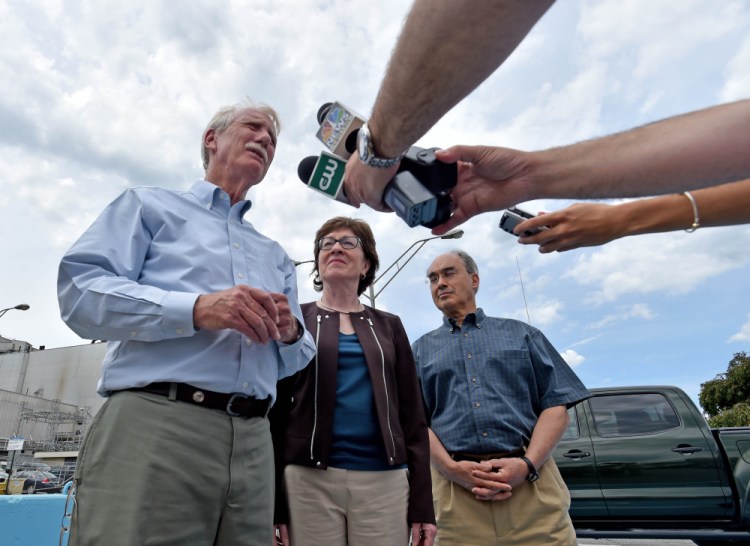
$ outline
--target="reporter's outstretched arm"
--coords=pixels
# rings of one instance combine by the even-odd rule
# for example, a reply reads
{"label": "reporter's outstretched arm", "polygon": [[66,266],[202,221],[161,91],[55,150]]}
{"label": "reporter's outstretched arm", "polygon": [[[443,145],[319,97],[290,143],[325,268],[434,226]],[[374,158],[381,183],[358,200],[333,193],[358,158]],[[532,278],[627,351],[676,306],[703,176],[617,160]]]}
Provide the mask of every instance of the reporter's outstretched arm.
{"label": "reporter's outstretched arm", "polygon": [[[398,40],[376,99],[368,125],[372,134],[375,151],[379,157],[397,157],[421,137],[445,114],[495,71],[508,57],[555,0],[482,0],[452,0],[448,2],[434,2],[430,0],[415,0]],[[396,169],[378,169],[366,166],[352,156],[346,168],[346,194],[355,205],[363,202],[377,210],[382,210],[382,192]]]}
{"label": "reporter's outstretched arm", "polygon": [[750,99],[704,109],[662,120],[624,132],[571,145],[533,153],[534,172],[528,189],[530,198],[561,198],[582,199],[657,195],[717,185],[750,177]]}
{"label": "reporter's outstretched arm", "polygon": [[544,214],[519,224],[514,231],[519,233],[543,226],[549,228],[537,234],[518,238],[520,244],[539,244],[539,252],[546,253],[556,251],[561,252],[582,247],[602,245],[621,237],[686,229],[691,231],[697,220],[700,227],[706,227],[750,223],[750,178],[742,181],[691,191],[696,209],[685,194],[673,194],[614,205],[595,203],[577,203],[559,211]]}
{"label": "reporter's outstretched arm", "polygon": [[447,162],[459,161],[459,180],[452,194],[455,212],[447,222],[433,229],[434,234],[441,235],[479,213],[507,208],[528,200],[544,198],[581,199],[646,196],[718,185],[750,177],[750,100],[742,100],[670,118],[621,133],[563,147],[534,152],[523,152],[506,148],[482,146],[455,146],[435,154],[439,160]]}

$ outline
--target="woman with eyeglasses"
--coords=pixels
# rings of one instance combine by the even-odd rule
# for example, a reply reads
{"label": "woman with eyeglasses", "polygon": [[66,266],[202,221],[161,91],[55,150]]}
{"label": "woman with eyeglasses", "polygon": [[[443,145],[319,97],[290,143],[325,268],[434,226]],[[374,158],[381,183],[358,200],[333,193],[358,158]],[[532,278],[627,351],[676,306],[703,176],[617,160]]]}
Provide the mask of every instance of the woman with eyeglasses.
{"label": "woman with eyeglasses", "polygon": [[314,252],[314,288],[321,293],[317,301],[301,305],[305,323],[317,343],[317,354],[306,368],[279,383],[277,399],[270,416],[276,457],[277,479],[276,510],[277,544],[296,546],[407,546],[411,537],[412,545],[432,545],[436,531],[432,500],[428,435],[417,376],[409,341],[398,316],[363,305],[358,298],[373,282],[379,263],[374,237],[367,222],[338,216],[327,221],[316,233]]}

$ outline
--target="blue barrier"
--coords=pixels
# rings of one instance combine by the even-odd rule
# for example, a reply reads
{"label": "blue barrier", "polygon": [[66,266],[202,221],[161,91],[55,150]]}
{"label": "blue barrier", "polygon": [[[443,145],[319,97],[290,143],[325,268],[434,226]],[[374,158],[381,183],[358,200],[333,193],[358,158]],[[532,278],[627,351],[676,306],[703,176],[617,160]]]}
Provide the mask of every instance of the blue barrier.
{"label": "blue barrier", "polygon": [[0,543],[4,546],[55,546],[59,544],[67,546],[68,538],[66,531],[60,543],[62,525],[69,526],[69,518],[63,519],[65,513],[67,494],[67,490],[64,494],[0,495]]}

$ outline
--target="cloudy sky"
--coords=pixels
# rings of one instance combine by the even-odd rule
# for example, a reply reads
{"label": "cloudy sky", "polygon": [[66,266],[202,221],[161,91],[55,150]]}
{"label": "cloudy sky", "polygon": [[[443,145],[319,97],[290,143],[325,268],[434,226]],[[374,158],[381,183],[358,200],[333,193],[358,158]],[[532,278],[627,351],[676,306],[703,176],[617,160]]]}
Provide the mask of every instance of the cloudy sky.
{"label": "cloudy sky", "polygon": [[[314,231],[331,215],[350,215],[368,220],[374,229],[384,269],[414,242],[431,235],[425,228],[410,229],[396,217],[334,203],[301,187],[295,171],[302,157],[320,152],[315,114],[321,103],[338,100],[368,115],[409,2],[352,0],[112,1],[0,0],[0,31],[5,45],[0,51],[0,234],[0,308],[28,302],[30,311],[11,311],[0,319],[0,335],[51,348],[85,343],[61,323],[55,293],[57,265],[62,255],[107,204],[126,187],[143,185],[183,188],[202,176],[199,147],[202,130],[217,107],[249,98],[274,105],[285,122],[274,163],[264,182],[249,194],[255,205],[247,218],[267,234],[283,242],[293,260],[311,259]],[[429,241],[377,298],[375,305],[401,315],[412,340],[441,321],[422,279],[434,255],[460,246],[475,256],[481,270],[480,304],[489,314],[526,320],[543,330],[588,386],[675,384],[696,397],[701,383],[724,371],[734,352],[750,350],[750,227],[741,226],[635,237],[597,248],[544,256],[497,228],[500,212],[468,221],[461,241]],[[494,144],[530,150],[565,144],[621,130],[680,113],[750,96],[750,4],[744,1],[678,0],[560,0],[498,71],[432,129],[418,144],[445,147],[454,144]],[[301,301],[314,300],[308,265],[298,267]],[[570,202],[542,201],[524,204],[531,211],[558,209]]]}

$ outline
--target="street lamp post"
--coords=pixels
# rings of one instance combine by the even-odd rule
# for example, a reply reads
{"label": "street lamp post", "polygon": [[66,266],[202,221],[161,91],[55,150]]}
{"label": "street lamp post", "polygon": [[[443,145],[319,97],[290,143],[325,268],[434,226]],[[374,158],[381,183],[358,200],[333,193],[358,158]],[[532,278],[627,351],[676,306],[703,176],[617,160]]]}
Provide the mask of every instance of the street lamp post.
{"label": "street lamp post", "polygon": [[[409,247],[386,269],[375,279],[368,288],[368,293],[361,294],[368,299],[371,307],[375,308],[375,303],[376,299],[395,277],[427,242],[437,239],[457,239],[463,237],[464,231],[460,229],[438,236],[434,236],[416,241]],[[387,280],[384,285],[375,291],[374,286],[390,272],[395,267],[396,269]],[[293,260],[294,267],[308,263],[314,263],[314,260],[307,260],[301,261]],[[402,265],[400,262],[408,253],[408,256]]]}
{"label": "street lamp post", "polygon": [[[371,307],[376,308],[375,303],[376,299],[395,277],[427,242],[436,239],[457,239],[463,237],[464,231],[459,229],[450,232],[440,236],[434,236],[416,241],[409,247],[386,269],[378,276],[368,288],[368,293],[362,293],[369,301]],[[384,285],[375,291],[374,286],[390,272],[395,267],[396,269],[387,280]],[[405,261],[400,265],[400,260],[409,254]]]}
{"label": "street lamp post", "polygon": [[27,304],[23,303],[12,307],[1,309],[0,310],[0,317],[4,316],[9,310],[16,310],[25,311],[29,309],[31,307]]}

